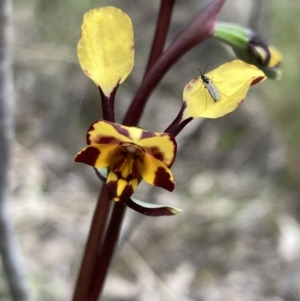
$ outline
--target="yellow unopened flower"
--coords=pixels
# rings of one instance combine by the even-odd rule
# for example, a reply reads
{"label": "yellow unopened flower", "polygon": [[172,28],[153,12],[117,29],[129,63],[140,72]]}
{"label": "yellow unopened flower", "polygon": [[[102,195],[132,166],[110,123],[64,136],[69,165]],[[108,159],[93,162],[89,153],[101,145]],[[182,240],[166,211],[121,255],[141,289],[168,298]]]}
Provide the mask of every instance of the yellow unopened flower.
{"label": "yellow unopened flower", "polygon": [[217,118],[225,115],[236,109],[242,102],[245,98],[249,88],[253,85],[267,79],[264,73],[256,67],[238,60],[236,60],[222,65],[216,69],[206,74],[204,78],[202,76],[195,78],[186,85],[183,94],[183,99],[185,107],[182,114],[182,121],[191,118],[197,118],[201,117],[208,118]]}
{"label": "yellow unopened flower", "polygon": [[108,168],[107,185],[107,190],[109,199],[117,201],[126,200],[130,198],[142,177],[149,184],[164,188],[169,191],[173,191],[175,185],[172,174],[169,168],[172,164],[176,155],[176,141],[172,135],[165,133],[157,133],[145,131],[136,127],[129,127],[105,121],[96,121],[90,128],[87,135],[87,140],[88,146],[78,153],[74,161],[81,162],[97,168]]}
{"label": "yellow unopened flower", "polygon": [[81,37],[78,44],[78,56],[80,64],[85,74],[92,79],[108,99],[111,94],[127,77],[133,68],[134,56],[134,45],[132,24],[130,18],[122,11],[114,7],[104,7],[98,9],[92,10],[85,14],[83,24],[81,30]]}

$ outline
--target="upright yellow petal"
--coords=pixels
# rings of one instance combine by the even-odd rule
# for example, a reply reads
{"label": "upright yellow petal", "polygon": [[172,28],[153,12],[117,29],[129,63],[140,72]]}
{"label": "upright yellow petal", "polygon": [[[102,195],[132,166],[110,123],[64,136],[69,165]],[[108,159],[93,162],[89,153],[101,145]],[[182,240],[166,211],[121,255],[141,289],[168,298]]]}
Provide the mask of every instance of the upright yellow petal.
{"label": "upright yellow petal", "polygon": [[193,118],[203,117],[206,118],[217,118],[227,114],[236,109],[245,98],[248,90],[250,86],[266,79],[266,77],[263,72],[254,66],[250,65],[238,60],[236,60],[222,65],[218,68],[206,74],[211,83],[212,92],[221,97],[218,99],[214,99],[209,91],[205,86],[201,77],[195,78],[184,88],[183,99],[186,105],[183,115],[182,120],[192,117]]}
{"label": "upright yellow petal", "polygon": [[78,44],[78,56],[80,64],[85,74],[91,78],[102,90],[105,95],[108,97],[114,88],[125,80],[133,68],[134,56],[134,45],[132,24],[130,18],[122,11],[114,7],[103,7],[103,8],[92,10],[85,14],[81,32],[81,37]]}

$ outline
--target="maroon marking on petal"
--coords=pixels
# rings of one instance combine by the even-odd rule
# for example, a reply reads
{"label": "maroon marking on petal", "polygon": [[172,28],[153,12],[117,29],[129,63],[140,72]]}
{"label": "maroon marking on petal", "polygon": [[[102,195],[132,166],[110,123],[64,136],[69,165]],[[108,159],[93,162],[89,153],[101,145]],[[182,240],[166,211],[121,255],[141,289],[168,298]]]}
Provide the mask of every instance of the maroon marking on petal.
{"label": "maroon marking on petal", "polygon": [[[145,152],[146,152],[152,156],[160,161],[164,162],[166,164],[164,161],[164,153],[161,152],[159,147],[151,147],[147,148],[144,148]],[[175,159],[177,151],[177,144],[175,139],[172,135],[168,133],[168,135],[166,132],[166,134],[172,142],[174,146],[174,153],[173,160],[166,166],[169,167],[173,164],[173,163]]]}
{"label": "maroon marking on petal", "polygon": [[117,124],[111,123],[110,123],[115,129],[117,131],[122,135],[126,136],[126,137],[130,138],[130,134],[128,130],[121,126]]}
{"label": "maroon marking on petal", "polygon": [[251,82],[250,86],[252,86],[258,83],[264,79],[265,77],[266,76],[263,76],[259,77],[255,79]]}
{"label": "maroon marking on petal", "polygon": [[136,178],[131,174],[127,175],[129,176],[123,177],[121,173],[122,172],[116,171],[114,171],[114,172],[119,180],[120,179],[121,179],[127,182],[128,183],[134,179]]}
{"label": "maroon marking on petal", "polygon": [[158,136],[154,133],[152,132],[143,131],[141,137],[141,139],[149,138]]}
{"label": "maroon marking on petal", "polygon": [[130,182],[134,179],[135,179],[134,175],[130,174],[125,178],[123,178],[125,181],[129,183]]}
{"label": "maroon marking on petal", "polygon": [[135,48],[134,43],[130,48],[131,50],[135,50]]}
{"label": "maroon marking on petal", "polygon": [[95,166],[95,164],[101,152],[100,151],[100,150],[94,147],[88,147],[88,148],[84,150],[78,154],[77,155],[74,160],[76,162],[80,162],[93,166]]}
{"label": "maroon marking on petal", "polygon": [[125,188],[122,193],[119,197],[120,197],[120,200],[122,200],[130,198],[134,192],[134,190],[132,186],[133,185],[128,184]]}
{"label": "maroon marking on petal", "polygon": [[144,148],[145,151],[153,157],[163,162],[164,156],[162,152],[160,151],[159,147],[152,147],[150,148]]}
{"label": "maroon marking on petal", "polygon": [[86,75],[90,77],[90,75],[87,69],[83,69],[83,71]]}
{"label": "maroon marking on petal", "polygon": [[134,190],[131,184],[127,184],[121,194],[122,195],[117,195],[117,189],[118,181],[109,181],[111,182],[107,182],[106,187],[107,189],[108,197],[110,200],[114,199],[118,199],[122,200],[130,198],[134,191]]}
{"label": "maroon marking on petal", "polygon": [[89,132],[94,130],[94,125],[100,121],[97,121],[95,122],[89,127],[86,138],[86,142],[89,146],[91,144]]}
{"label": "maroon marking on petal", "polygon": [[166,172],[164,168],[160,167],[156,170],[155,174],[154,185],[160,187],[161,187],[169,191],[173,191],[175,186],[175,185],[171,180],[170,175]]}
{"label": "maroon marking on petal", "polygon": [[[191,90],[193,86],[190,84],[188,84],[185,89],[188,91],[190,91]],[[194,80],[193,79],[193,81],[194,81]]]}
{"label": "maroon marking on petal", "polygon": [[101,136],[103,137],[98,137],[100,138],[96,139],[95,143],[102,144],[118,144],[119,142],[119,140],[114,137],[110,136]]}
{"label": "maroon marking on petal", "polygon": [[238,107],[243,103],[244,99],[242,100],[239,102],[238,101],[237,107]]}
{"label": "maroon marking on petal", "polygon": [[112,136],[104,136],[105,134],[104,132],[102,137],[100,134],[98,138],[94,138],[93,144],[91,141],[90,136],[90,132],[95,130],[95,129],[94,125],[100,121],[97,121],[93,123],[88,130],[87,137],[86,141],[88,145],[95,144],[118,144],[120,141],[114,137]]}
{"label": "maroon marking on petal", "polygon": [[114,172],[115,172],[119,171],[123,164],[125,159],[126,159],[126,156],[122,156],[120,160],[114,164],[113,168],[112,168]]}
{"label": "maroon marking on petal", "polygon": [[137,163],[137,159],[133,159],[131,171],[131,173],[133,177],[134,178],[138,178],[139,176],[139,171]]}
{"label": "maroon marking on petal", "polygon": [[106,187],[108,195],[109,200],[113,200],[114,198],[118,198],[117,193],[116,195],[117,189],[117,181],[109,181],[111,182],[107,182]]}

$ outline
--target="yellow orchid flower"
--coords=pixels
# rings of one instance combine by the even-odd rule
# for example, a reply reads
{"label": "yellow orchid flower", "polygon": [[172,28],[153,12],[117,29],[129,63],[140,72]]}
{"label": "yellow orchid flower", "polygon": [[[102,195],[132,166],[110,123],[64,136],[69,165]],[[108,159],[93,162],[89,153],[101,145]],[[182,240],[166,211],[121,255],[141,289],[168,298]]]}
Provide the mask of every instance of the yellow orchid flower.
{"label": "yellow orchid flower", "polygon": [[87,135],[87,140],[88,146],[78,153],[74,161],[84,163],[97,168],[109,168],[106,182],[109,199],[117,201],[126,200],[130,198],[142,177],[149,184],[164,188],[169,191],[173,191],[175,185],[172,174],[169,168],[172,164],[176,155],[176,141],[172,135],[165,133],[157,133],[145,131],[136,127],[129,127],[105,121],[96,121],[90,128]]}
{"label": "yellow orchid flower", "polygon": [[[142,178],[150,184],[164,188],[170,191],[174,189],[174,182],[172,174],[169,168],[173,162],[176,154],[176,141],[170,134],[148,132],[136,127],[129,127],[106,121],[98,121],[92,125],[87,134],[87,147],[77,154],[74,161],[85,163],[96,168],[98,176],[106,181],[109,200],[123,201],[129,206],[145,210],[142,205],[130,198]],[[127,77],[133,68],[134,56],[134,44],[132,23],[129,17],[120,9],[113,7],[104,7],[92,10],[85,14],[81,32],[81,37],[78,44],[78,56],[80,64],[85,74],[92,79],[99,88],[102,98],[102,106],[108,99],[108,111],[113,110],[114,95],[118,87]],[[147,208],[147,214],[156,215],[173,213],[173,208]],[[106,177],[102,177],[103,168],[108,168],[108,173]]]}

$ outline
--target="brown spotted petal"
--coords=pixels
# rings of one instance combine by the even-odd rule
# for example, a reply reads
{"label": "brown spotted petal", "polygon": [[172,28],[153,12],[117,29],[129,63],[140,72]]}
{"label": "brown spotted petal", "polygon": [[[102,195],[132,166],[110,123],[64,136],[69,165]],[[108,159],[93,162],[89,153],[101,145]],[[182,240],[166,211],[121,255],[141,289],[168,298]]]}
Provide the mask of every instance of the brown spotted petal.
{"label": "brown spotted petal", "polygon": [[102,144],[95,144],[85,148],[77,154],[74,160],[76,162],[80,162],[98,168],[103,168],[108,167],[114,164],[119,158],[117,154],[118,150],[118,145]]}
{"label": "brown spotted petal", "polygon": [[143,163],[138,162],[139,168],[140,173],[143,179],[148,183],[165,189],[169,191],[173,191],[175,186],[175,183],[171,172],[169,168],[162,162],[153,157],[146,153],[145,152],[143,160]]}
{"label": "brown spotted petal", "polygon": [[[128,129],[132,129],[118,124],[105,121],[101,120],[103,121],[98,121],[92,124],[88,131],[87,136],[87,143],[88,145],[93,144],[118,144],[122,142],[132,142],[132,140],[130,136],[130,133]],[[139,129],[137,129],[141,132],[143,131]]]}
{"label": "brown spotted petal", "polygon": [[145,151],[147,153],[158,160],[164,163],[169,168],[172,164],[176,156],[177,149],[177,145],[174,137],[167,133],[156,133],[148,132],[144,131],[141,139],[138,143]]}

